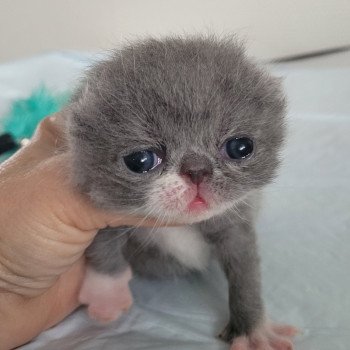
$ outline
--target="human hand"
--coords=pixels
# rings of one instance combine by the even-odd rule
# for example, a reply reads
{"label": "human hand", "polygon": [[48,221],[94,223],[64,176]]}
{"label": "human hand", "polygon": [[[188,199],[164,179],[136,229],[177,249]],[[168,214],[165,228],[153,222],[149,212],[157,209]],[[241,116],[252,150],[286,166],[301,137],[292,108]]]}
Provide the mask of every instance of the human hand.
{"label": "human hand", "polygon": [[6,162],[0,165],[0,320],[0,349],[12,348],[29,340],[42,331],[58,322],[75,309],[78,305],[77,297],[84,273],[84,251],[92,241],[98,230],[107,226],[136,225],[154,225],[154,221],[115,213],[110,213],[94,208],[86,197],[79,193],[71,186],[68,154],[64,150],[64,139],[59,123],[60,116],[56,115],[45,119],[40,125],[31,142]]}

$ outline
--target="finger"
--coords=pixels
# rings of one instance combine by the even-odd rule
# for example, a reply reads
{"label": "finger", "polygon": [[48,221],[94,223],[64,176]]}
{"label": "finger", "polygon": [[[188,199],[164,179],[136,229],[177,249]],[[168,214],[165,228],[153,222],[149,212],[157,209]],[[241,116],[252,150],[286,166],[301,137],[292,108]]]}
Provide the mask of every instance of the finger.
{"label": "finger", "polygon": [[58,113],[47,117],[40,122],[31,140],[27,145],[23,147],[23,152],[31,152],[33,157],[37,161],[41,161],[46,159],[56,154],[61,153],[67,150],[67,140],[65,135],[64,118],[62,113]]}
{"label": "finger", "polygon": [[56,150],[62,148],[66,146],[67,141],[65,133],[65,118],[63,113],[57,113],[43,119],[39,124],[34,135],[33,136],[31,141],[34,143],[37,142],[39,143],[49,151],[50,148]]}
{"label": "finger", "polygon": [[0,168],[2,176],[12,176],[18,174],[22,174],[29,170],[31,170],[43,161],[65,150],[66,140],[65,140],[63,124],[64,120],[63,116],[60,114],[56,114],[45,118],[46,119],[40,122],[30,142],[17,151],[14,155],[0,165]]}

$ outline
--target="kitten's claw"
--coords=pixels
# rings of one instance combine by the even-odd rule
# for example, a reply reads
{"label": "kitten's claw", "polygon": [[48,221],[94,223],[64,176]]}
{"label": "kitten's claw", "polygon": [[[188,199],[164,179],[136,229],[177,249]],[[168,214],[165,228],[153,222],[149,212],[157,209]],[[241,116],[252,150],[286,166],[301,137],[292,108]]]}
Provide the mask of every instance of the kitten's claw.
{"label": "kitten's claw", "polygon": [[122,313],[127,311],[132,306],[132,296],[128,284],[131,278],[131,270],[129,269],[116,276],[111,276],[99,273],[88,267],[79,296],[79,302],[88,306],[88,313],[91,318],[104,323],[113,321],[120,317]]}
{"label": "kitten's claw", "polygon": [[249,336],[241,336],[234,339],[232,344],[230,350],[293,350],[293,345],[291,339],[298,333],[297,329],[291,326],[273,325],[266,325],[266,324],[256,330]]}

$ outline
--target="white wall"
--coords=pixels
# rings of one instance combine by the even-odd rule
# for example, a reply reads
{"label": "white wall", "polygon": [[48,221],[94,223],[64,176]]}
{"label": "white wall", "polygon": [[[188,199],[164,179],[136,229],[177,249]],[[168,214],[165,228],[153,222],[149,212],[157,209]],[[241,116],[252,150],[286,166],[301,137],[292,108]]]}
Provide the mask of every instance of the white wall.
{"label": "white wall", "polygon": [[75,49],[92,50],[113,47],[126,38],[132,38],[136,35],[163,35],[167,33],[214,31],[219,33],[236,32],[247,39],[250,52],[262,58],[280,57],[329,47],[350,44],[350,0],[174,0],[0,0],[0,62],[49,50],[66,49]]}

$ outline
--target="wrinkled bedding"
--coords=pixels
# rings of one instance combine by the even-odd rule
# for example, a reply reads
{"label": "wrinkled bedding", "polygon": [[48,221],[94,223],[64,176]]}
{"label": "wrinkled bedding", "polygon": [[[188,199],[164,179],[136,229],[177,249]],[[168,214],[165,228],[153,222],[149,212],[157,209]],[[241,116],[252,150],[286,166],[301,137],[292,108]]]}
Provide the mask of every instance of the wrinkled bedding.
{"label": "wrinkled bedding", "polygon": [[[279,178],[266,189],[262,208],[257,225],[262,258],[262,268],[264,296],[269,314],[272,319],[296,325],[303,331],[296,339],[296,350],[350,350],[350,342],[350,94],[350,55],[346,53],[316,59],[272,66],[277,75],[283,76],[290,103],[289,114],[289,134]],[[227,345],[215,338],[228,319],[227,302],[227,291],[225,279],[217,264],[213,262],[206,273],[172,281],[153,282],[135,278],[131,284],[135,302],[130,312],[119,320],[106,326],[99,325],[88,319],[83,309],[79,309],[55,327],[43,333],[31,343],[20,348],[24,350],[53,349],[71,350],[83,349],[154,350],[158,349],[215,350],[229,349]],[[57,91],[71,89],[84,68],[97,56],[70,52],[48,54],[21,61],[0,65],[0,115],[4,113],[13,99],[25,96],[41,83]]]}

